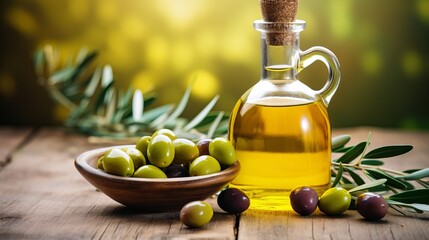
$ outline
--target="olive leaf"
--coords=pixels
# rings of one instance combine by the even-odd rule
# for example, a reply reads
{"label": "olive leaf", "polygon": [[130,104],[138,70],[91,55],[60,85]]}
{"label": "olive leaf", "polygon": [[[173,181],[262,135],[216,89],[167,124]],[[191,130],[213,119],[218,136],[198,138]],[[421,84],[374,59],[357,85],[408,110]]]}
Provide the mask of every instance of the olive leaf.
{"label": "olive leaf", "polygon": [[364,184],[349,190],[348,192],[350,193],[364,190],[369,189],[385,184],[387,181],[387,179],[379,179],[372,181],[368,183]]}
{"label": "olive leaf", "polygon": [[418,170],[411,173],[407,175],[403,176],[399,176],[396,178],[400,178],[406,180],[416,180],[421,179],[427,177],[429,177],[429,168],[425,168],[425,169]]}
{"label": "olive leaf", "polygon": [[146,123],[151,122],[156,119],[170,111],[173,107],[173,105],[172,104],[169,104],[165,105],[155,108],[149,110],[144,113],[141,118],[141,122]]}
{"label": "olive leaf", "polygon": [[98,67],[97,67],[88,84],[84,91],[84,97],[80,104],[81,105],[86,107],[89,103],[89,101],[96,91],[99,83],[101,79],[101,69]]}
{"label": "olive leaf", "polygon": [[133,120],[136,122],[140,122],[143,115],[144,107],[143,94],[141,90],[136,90],[134,93],[132,101],[132,112]]}
{"label": "olive leaf", "polygon": [[[216,95],[206,107],[193,119],[184,127],[185,132],[186,131],[188,131],[193,128],[197,125],[202,121],[204,120],[207,115],[216,103],[219,98],[219,95]],[[223,116],[223,113],[222,114]]]}
{"label": "olive leaf", "polygon": [[338,149],[342,148],[350,141],[351,137],[350,135],[341,135],[332,138],[332,144],[331,149],[334,151]]}
{"label": "olive leaf", "polygon": [[221,111],[218,115],[216,119],[213,122],[207,134],[207,138],[212,138],[215,133],[216,129],[218,129],[218,127],[224,114],[225,113]]}
{"label": "olive leaf", "polygon": [[404,203],[412,203],[429,204],[429,189],[414,189],[416,190],[411,190],[398,193],[392,195],[388,197],[388,199]]}
{"label": "olive leaf", "polygon": [[386,173],[376,169],[366,169],[368,170],[364,170],[364,173],[375,179],[385,179],[387,180],[386,184],[392,187],[399,189],[407,189],[407,185],[405,184],[401,181]]}
{"label": "olive leaf", "polygon": [[413,146],[409,145],[398,145],[396,146],[386,146],[374,149],[368,153],[364,155],[364,158],[368,159],[381,158],[387,158],[396,156],[401,155],[408,152],[412,150]]}
{"label": "olive leaf", "polygon": [[339,168],[336,176],[333,182],[332,183],[332,187],[334,187],[338,184],[342,177],[343,171],[343,166],[341,162],[339,165]]}
{"label": "olive leaf", "polygon": [[367,145],[367,142],[360,142],[360,143],[356,145],[347,151],[346,153],[336,160],[334,160],[335,162],[346,163],[352,162],[355,159],[363,153]]}
{"label": "olive leaf", "polygon": [[429,212],[429,205],[424,204],[412,203],[406,203],[395,201],[388,199],[385,201],[390,205],[402,207],[404,207],[414,211],[415,212],[419,213],[423,213],[425,211]]}
{"label": "olive leaf", "polygon": [[53,73],[49,78],[49,84],[56,84],[60,83],[65,82],[68,80],[66,79],[71,79],[71,77],[75,74],[76,68],[72,67],[68,67],[59,70]]}
{"label": "olive leaf", "polygon": [[384,162],[379,160],[371,159],[363,159],[360,163],[360,164],[365,165],[377,166],[381,166],[384,165]]}
{"label": "olive leaf", "polygon": [[[210,127],[212,123],[218,116],[220,112],[221,111],[211,111],[213,112],[209,112],[203,120],[194,127],[200,129],[205,129],[207,132]],[[229,121],[229,113],[225,112],[224,113],[222,117],[221,122],[221,123],[218,129],[218,130],[225,121],[228,123]]]}
{"label": "olive leaf", "polygon": [[89,53],[82,51],[78,55],[76,59],[77,66],[76,66],[74,71],[70,77],[70,81],[67,81],[67,84],[71,84],[77,80],[77,78],[85,72],[88,66],[97,55],[98,54],[94,51]]}
{"label": "olive leaf", "polygon": [[110,92],[111,94],[110,98],[109,96],[110,101],[106,103],[106,113],[105,117],[106,123],[111,123],[113,118],[116,107],[117,102],[116,101],[116,91],[113,87]]}
{"label": "olive leaf", "polygon": [[365,182],[352,168],[348,167],[345,168],[345,169],[355,182],[356,183],[359,185],[361,185],[365,184]]}
{"label": "olive leaf", "polygon": [[184,110],[186,106],[190,96],[192,90],[192,86],[190,83],[189,85],[181,99],[178,105],[172,113],[166,118],[164,122],[159,123],[159,125],[155,127],[159,128],[163,128],[166,124],[169,124],[176,120],[181,114]]}

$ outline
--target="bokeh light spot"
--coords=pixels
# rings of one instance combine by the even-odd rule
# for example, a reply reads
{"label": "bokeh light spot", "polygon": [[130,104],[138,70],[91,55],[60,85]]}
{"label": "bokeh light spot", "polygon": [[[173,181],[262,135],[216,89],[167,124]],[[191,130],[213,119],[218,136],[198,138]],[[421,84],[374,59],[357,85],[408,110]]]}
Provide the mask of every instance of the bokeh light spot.
{"label": "bokeh light spot", "polygon": [[52,115],[53,113],[53,119],[58,122],[63,122],[67,119],[69,114],[69,110],[62,105],[60,104],[55,104],[53,110]]}
{"label": "bokeh light spot", "polygon": [[422,61],[420,57],[416,52],[412,51],[409,51],[405,53],[402,60],[402,64],[403,70],[407,76],[411,77],[415,77],[419,75],[422,71],[423,65]]}
{"label": "bokeh light spot", "polygon": [[138,17],[133,15],[129,15],[131,16],[125,16],[121,21],[120,25],[120,29],[124,36],[125,37],[131,40],[136,41],[141,41],[144,36],[145,30],[145,28],[144,21]]}
{"label": "bokeh light spot", "polygon": [[4,73],[0,73],[0,95],[7,97],[11,97],[15,94],[16,90],[16,86],[15,82],[13,78],[10,74]]}
{"label": "bokeh light spot", "polygon": [[219,79],[212,73],[206,70],[200,69],[201,70],[196,70],[192,72],[188,75],[186,83],[188,84],[192,83],[193,85],[192,94],[197,97],[201,99],[206,100],[213,98],[218,92],[219,86]]}
{"label": "bokeh light spot", "polygon": [[202,29],[202,30],[197,33],[195,42],[194,46],[195,50],[201,58],[203,58],[207,59],[215,55],[218,50],[218,42],[217,44],[218,39],[217,35],[212,31],[210,31]]}
{"label": "bokeh light spot", "polygon": [[254,61],[255,57],[253,49],[258,49],[257,46],[253,45],[254,41],[250,41],[251,37],[249,33],[242,30],[240,26],[236,26],[233,28],[222,37],[224,37],[222,40],[223,44],[221,50],[222,50],[222,54],[226,60],[233,61],[242,62],[246,60]]}
{"label": "bokeh light spot", "polygon": [[305,8],[303,8],[298,11],[298,14],[297,19],[304,20],[306,23],[306,31],[305,29],[306,38],[312,38],[321,36],[318,34],[326,34],[326,32],[322,32],[326,29],[320,27],[320,23],[319,19],[316,19],[314,15],[310,11]]}
{"label": "bokeh light spot", "polygon": [[420,0],[416,1],[416,10],[417,14],[421,20],[427,22],[425,23],[429,23],[429,1],[427,0]]}
{"label": "bokeh light spot", "polygon": [[100,0],[100,1],[95,9],[96,11],[96,15],[100,21],[101,22],[106,22],[113,21],[117,16],[117,11],[118,7],[115,0]]}
{"label": "bokeh light spot", "polygon": [[338,0],[334,0],[332,4],[331,5],[332,10],[330,15],[331,31],[334,36],[338,38],[343,39],[348,37],[352,31],[352,21],[351,23],[352,18],[350,17],[351,13],[351,1]]}
{"label": "bokeh light spot", "polygon": [[164,38],[155,36],[149,39],[145,44],[143,55],[144,56],[146,57],[147,61],[148,67],[157,69],[164,68],[166,67],[168,63],[169,49],[168,43]]}
{"label": "bokeh light spot", "polygon": [[87,1],[85,0],[71,0],[73,1],[68,1],[68,5],[67,9],[69,12],[68,16],[69,16],[78,21],[84,20],[88,15],[89,13],[89,5]]}
{"label": "bokeh light spot", "polygon": [[181,71],[183,72],[189,69],[195,63],[193,62],[194,58],[194,50],[192,46],[187,41],[183,41],[177,40],[172,46],[171,54],[170,65],[173,69],[179,72]]}
{"label": "bokeh light spot", "polygon": [[376,74],[381,70],[382,66],[382,61],[380,53],[376,52],[378,51],[371,50],[370,51],[364,52],[361,59],[361,63],[362,69],[365,73],[370,74]]}
{"label": "bokeh light spot", "polygon": [[107,50],[106,55],[108,58],[108,62],[113,66],[120,68],[126,67],[130,65],[132,60],[132,52],[130,51],[130,47],[131,47],[126,38],[125,38],[114,32],[109,32],[106,39],[107,45]]}
{"label": "bokeh light spot", "polygon": [[156,3],[159,10],[161,14],[165,16],[168,21],[177,29],[183,29],[189,26],[201,12],[203,12],[204,1],[186,0],[176,1],[178,0],[158,0],[154,3]]}
{"label": "bokeh light spot", "polygon": [[29,12],[25,10],[20,8],[14,7],[15,8],[10,8],[7,13],[6,17],[9,23],[17,30],[23,34],[30,35],[36,32],[37,28],[37,24],[35,19]]}
{"label": "bokeh light spot", "polygon": [[134,89],[138,89],[145,93],[151,92],[155,88],[156,76],[156,75],[151,72],[146,71],[142,71],[138,73],[132,78],[131,85]]}

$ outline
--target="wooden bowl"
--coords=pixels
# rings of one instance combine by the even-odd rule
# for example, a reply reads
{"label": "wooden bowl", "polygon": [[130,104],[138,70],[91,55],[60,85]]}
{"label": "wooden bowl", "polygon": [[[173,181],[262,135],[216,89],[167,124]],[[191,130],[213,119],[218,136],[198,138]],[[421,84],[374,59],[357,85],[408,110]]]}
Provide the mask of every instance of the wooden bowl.
{"label": "wooden bowl", "polygon": [[[104,153],[113,147],[106,147],[92,150],[84,152],[77,157],[75,161],[75,166],[80,173],[85,179],[102,192],[114,200],[126,206],[147,212],[166,212],[179,210],[186,204],[192,201],[199,200],[205,200],[219,191],[223,188],[236,177],[240,169],[238,161],[233,165],[225,169],[218,173],[202,176],[161,179],[122,177],[109,174],[101,170],[96,167],[97,161]],[[131,146],[117,146],[120,147],[132,147]]]}

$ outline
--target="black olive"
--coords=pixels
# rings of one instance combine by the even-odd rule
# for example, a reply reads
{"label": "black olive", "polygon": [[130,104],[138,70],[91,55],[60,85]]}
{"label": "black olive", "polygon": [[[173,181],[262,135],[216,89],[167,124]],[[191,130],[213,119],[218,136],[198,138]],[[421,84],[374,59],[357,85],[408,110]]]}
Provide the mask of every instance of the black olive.
{"label": "black olive", "polygon": [[296,212],[303,216],[312,214],[317,208],[318,204],[318,196],[317,192],[313,189],[309,187],[298,187],[293,190],[290,194],[290,202],[293,209]]}
{"label": "black olive", "polygon": [[232,214],[241,213],[248,209],[250,205],[250,201],[247,195],[242,191],[236,188],[228,188],[224,190],[219,194],[217,201],[220,208],[225,211]]}
{"label": "black olive", "polygon": [[381,196],[375,193],[368,192],[362,194],[357,198],[356,203],[356,208],[360,215],[366,219],[370,221],[377,221],[381,219],[387,214],[388,210],[388,205],[384,198]]}

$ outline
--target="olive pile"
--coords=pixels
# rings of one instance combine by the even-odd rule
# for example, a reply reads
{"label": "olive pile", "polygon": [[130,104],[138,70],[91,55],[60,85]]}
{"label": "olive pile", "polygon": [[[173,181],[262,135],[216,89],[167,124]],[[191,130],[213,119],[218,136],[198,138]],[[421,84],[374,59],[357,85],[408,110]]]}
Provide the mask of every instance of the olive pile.
{"label": "olive pile", "polygon": [[234,146],[226,138],[204,139],[196,142],[183,138],[178,138],[174,132],[168,129],[162,129],[157,131],[150,136],[142,136],[136,143],[135,147],[123,148],[113,148],[106,152],[97,162],[97,167],[108,173],[121,176],[126,176],[144,178],[168,178],[206,175],[219,172],[223,169],[231,165],[236,161]]}
{"label": "olive pile", "polygon": [[[134,147],[120,148],[113,148],[109,150],[102,156],[98,159],[97,168],[113,175],[143,178],[171,178],[206,175],[219,172],[223,169],[234,164],[236,160],[235,150],[231,142],[224,138],[202,139],[196,142],[183,138],[178,138],[174,132],[168,129],[162,129],[157,131],[150,136],[144,136],[138,139]],[[180,212],[180,219],[182,223],[191,228],[200,227],[208,223],[213,216],[213,210],[211,205],[204,201],[192,201],[185,205]],[[250,205],[250,201],[246,194],[240,190],[232,188],[228,188],[220,193],[218,199],[218,204],[220,208],[229,213],[240,213],[245,211]]]}
{"label": "olive pile", "polygon": [[[293,210],[303,216],[312,214],[318,207],[320,211],[328,215],[339,215],[343,213],[349,208],[352,197],[348,191],[340,187],[331,188],[324,192],[319,198],[316,191],[309,187],[297,187],[290,194],[290,202]],[[356,199],[355,204],[356,209],[361,216],[370,221],[376,221],[382,219],[387,214],[388,206],[387,202],[378,194],[368,192],[362,194]]]}

